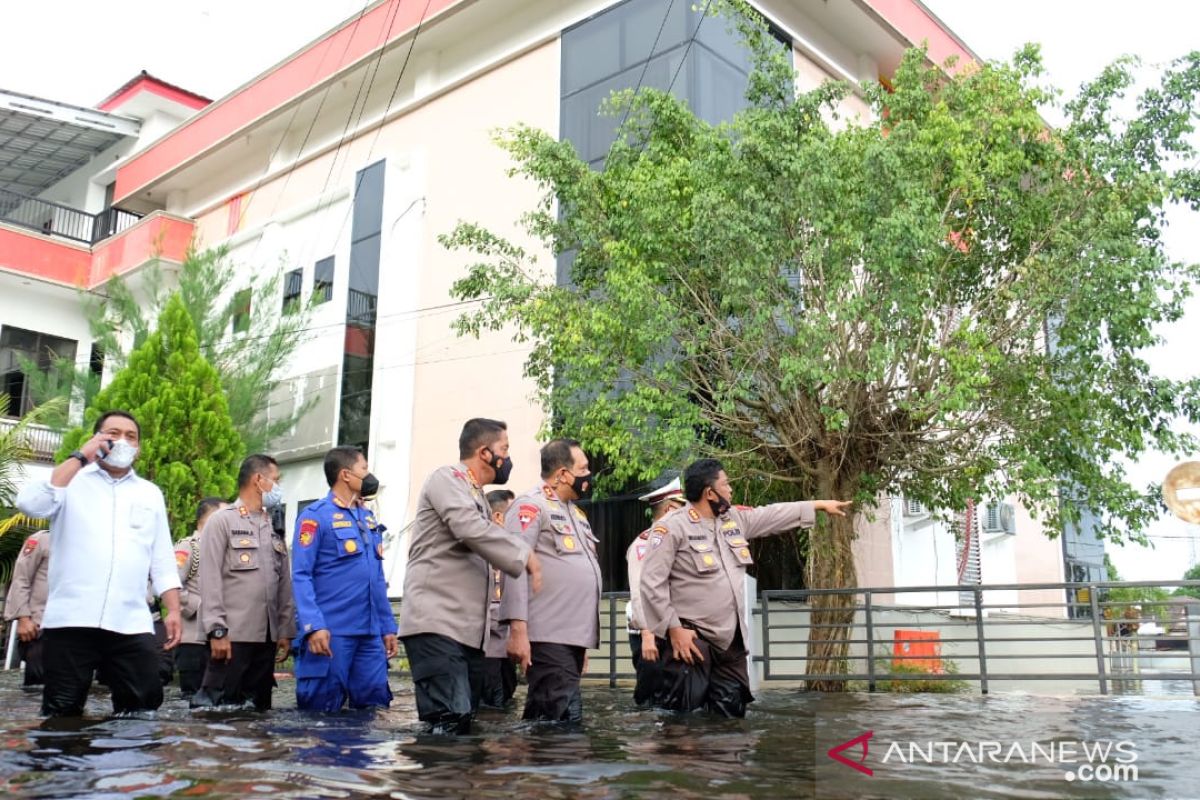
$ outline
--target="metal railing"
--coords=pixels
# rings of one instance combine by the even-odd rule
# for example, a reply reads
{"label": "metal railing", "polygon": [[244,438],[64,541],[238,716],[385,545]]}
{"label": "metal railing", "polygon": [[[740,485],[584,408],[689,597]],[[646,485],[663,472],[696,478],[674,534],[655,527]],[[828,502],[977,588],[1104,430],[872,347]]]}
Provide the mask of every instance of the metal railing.
{"label": "metal railing", "polygon": [[[25,426],[23,434],[24,443],[32,450],[32,460],[39,463],[54,463],[54,455],[61,446],[63,436],[62,432],[43,425],[31,424]],[[0,430],[12,430],[20,421],[12,418],[0,417]]]}
{"label": "metal railing", "polygon": [[[1114,582],[941,586],[831,590],[763,591],[758,612],[762,639],[752,660],[761,667],[763,680],[857,682],[874,692],[884,683],[914,681],[975,683],[984,694],[997,683],[1065,682],[1077,688],[1095,687],[1101,692],[1137,690],[1144,681],[1189,681],[1200,695],[1200,599],[1168,594],[1135,599],[1115,599],[1137,589],[1200,589],[1200,581]],[[808,639],[815,630],[844,629],[847,649],[844,657],[820,659],[807,655]],[[840,600],[835,611],[814,609],[813,599]],[[971,599],[967,605],[959,601],[959,592]],[[1156,632],[1142,627],[1153,622]],[[820,666],[810,672],[810,660]]]}
{"label": "metal railing", "polygon": [[110,208],[96,215],[68,206],[0,188],[0,221],[37,231],[42,233],[92,245],[128,228],[141,219],[141,215],[122,209]]}

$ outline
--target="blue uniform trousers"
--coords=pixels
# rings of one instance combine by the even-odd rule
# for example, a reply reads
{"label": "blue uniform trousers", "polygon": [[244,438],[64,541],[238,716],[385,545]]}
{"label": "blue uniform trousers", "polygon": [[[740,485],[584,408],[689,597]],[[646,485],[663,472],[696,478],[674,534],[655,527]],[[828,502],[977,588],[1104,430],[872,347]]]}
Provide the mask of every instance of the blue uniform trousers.
{"label": "blue uniform trousers", "polygon": [[339,711],[348,701],[351,708],[388,707],[392,698],[388,682],[386,652],[380,635],[333,636],[330,643],[332,657],[313,655],[308,649],[307,642],[301,639],[295,664],[297,707],[304,710],[325,711]]}

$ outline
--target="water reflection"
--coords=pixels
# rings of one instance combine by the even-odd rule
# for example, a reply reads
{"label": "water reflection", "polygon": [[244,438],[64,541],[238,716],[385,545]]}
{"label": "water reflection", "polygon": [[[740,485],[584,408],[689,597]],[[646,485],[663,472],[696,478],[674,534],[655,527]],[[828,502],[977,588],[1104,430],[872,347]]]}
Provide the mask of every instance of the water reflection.
{"label": "water reflection", "polygon": [[[784,689],[765,689],[746,720],[687,718],[634,710],[627,690],[588,689],[586,723],[577,729],[521,723],[515,713],[485,712],[472,736],[454,739],[421,734],[409,685],[395,678],[396,703],[391,710],[323,716],[281,707],[268,715],[193,713],[174,697],[152,718],[104,719],[105,699],[90,702],[88,721],[40,720],[37,697],[19,691],[17,674],[0,672],[0,795],[41,798],[217,797],[394,798],[582,798],[975,797],[1191,797],[1200,794],[1200,776],[1193,753],[1200,706],[1193,698],[1035,696],[1018,694],[989,696],[807,695]],[[1068,783],[1059,772],[1013,764],[910,764],[898,769],[877,764],[882,752],[871,750],[877,774],[856,785],[854,771],[825,757],[827,745],[866,730],[882,738],[1032,739],[1127,738],[1138,742],[1140,775],[1136,783],[1107,785]],[[291,687],[284,683],[277,695],[277,706],[286,706]]]}

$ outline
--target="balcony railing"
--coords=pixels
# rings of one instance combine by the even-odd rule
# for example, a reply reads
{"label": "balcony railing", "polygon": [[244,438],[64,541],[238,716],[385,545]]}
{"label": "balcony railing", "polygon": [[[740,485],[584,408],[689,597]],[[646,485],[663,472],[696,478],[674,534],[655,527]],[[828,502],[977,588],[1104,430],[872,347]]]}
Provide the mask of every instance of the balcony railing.
{"label": "balcony railing", "polygon": [[[42,425],[27,425],[24,430],[23,440],[32,452],[32,461],[39,463],[54,464],[54,455],[62,444],[63,434],[58,431]],[[18,420],[12,418],[0,417],[0,432],[6,433],[18,424]]]}
{"label": "balcony railing", "polygon": [[141,218],[140,214],[116,208],[110,208],[98,214],[92,214],[71,207],[0,188],[0,221],[59,237],[91,245],[130,227]]}

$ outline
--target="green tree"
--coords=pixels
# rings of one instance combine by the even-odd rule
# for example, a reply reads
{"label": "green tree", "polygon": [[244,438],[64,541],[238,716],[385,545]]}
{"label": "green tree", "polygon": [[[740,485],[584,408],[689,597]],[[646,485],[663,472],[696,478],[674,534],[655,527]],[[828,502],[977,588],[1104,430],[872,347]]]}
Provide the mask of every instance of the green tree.
{"label": "green tree", "polygon": [[[1200,203],[1200,180],[1188,140],[1195,121],[1200,52],[1177,62],[1140,98],[1131,120],[1115,112],[1133,82],[1133,63],[1117,61],[1068,103],[1041,85],[1038,50],[1027,46],[1011,62],[936,69],[919,49],[905,54],[890,90],[864,83],[874,119],[839,118],[835,108],[849,88],[833,83],[797,96],[793,69],[743,2],[724,2],[757,59],[748,94],[752,106],[726,125],[709,125],[668,94],[645,89],[613,98],[609,112],[630,114],[602,172],[590,170],[567,141],[523,125],[498,137],[516,162],[512,173],[541,187],[541,203],[521,219],[530,237],[555,254],[572,253],[569,285],[556,285],[542,258],[475,224],[462,223],[441,241],[478,259],[451,293],[481,303],[457,321],[462,335],[511,328],[533,346],[524,373],[535,381],[554,430],[579,436],[613,468],[608,485],[643,478],[702,453],[722,456],[746,494],[857,498],[869,507],[881,493],[906,495],[934,508],[961,509],[968,499],[1013,495],[1054,530],[1085,507],[1102,514],[1104,536],[1134,535],[1158,515],[1157,489],[1132,487],[1119,463],[1152,447],[1173,454],[1193,447],[1175,420],[1200,420],[1200,381],[1177,382],[1154,375],[1143,356],[1160,324],[1177,319],[1198,269],[1167,258],[1160,237],[1169,202]],[[823,520],[807,542],[806,584],[820,589],[856,586],[850,520]],[[808,674],[836,670],[845,663],[853,595],[814,598]],[[1038,108],[1061,109],[1066,124],[1048,130]],[[840,683],[813,680],[813,688],[843,689]]]}
{"label": "green tree", "polygon": [[[30,519],[15,511],[15,502],[18,491],[18,481],[23,471],[23,463],[35,456],[29,440],[30,426],[41,423],[50,414],[59,412],[60,401],[37,408],[11,423],[0,423],[0,586],[6,585],[10,581],[12,567],[26,536],[33,531],[32,525],[39,521]],[[0,420],[7,418],[12,398],[6,393],[0,393]]]}
{"label": "green tree", "polygon": [[[1178,587],[1175,592],[1176,595],[1200,598],[1200,587]],[[1200,564],[1195,564],[1186,571],[1181,578],[1184,580],[1200,580]]]}
{"label": "green tree", "polygon": [[[156,262],[139,275],[140,286],[136,290],[120,275],[109,280],[101,297],[87,297],[85,306],[93,339],[106,359],[106,366],[112,373],[124,367],[128,353],[142,344],[151,333],[154,321],[170,296],[178,293],[195,325],[199,349],[217,370],[227,397],[230,417],[250,452],[266,451],[271,441],[291,428],[313,406],[311,401],[294,410],[290,403],[271,403],[271,396],[282,383],[281,371],[304,339],[312,305],[301,302],[290,306],[286,313],[280,313],[282,273],[278,270],[266,280],[257,281],[248,300],[251,312],[245,330],[230,336],[240,310],[234,289],[239,285],[239,272],[225,247],[189,251],[177,274],[168,279]],[[21,365],[35,403],[66,395],[86,406],[100,389],[100,376],[67,360],[56,359],[46,371],[29,362]],[[64,411],[50,422],[64,428],[69,424]]]}
{"label": "green tree", "polygon": [[165,499],[173,537],[177,540],[191,532],[196,504],[205,496],[232,497],[238,468],[246,449],[231,420],[225,395],[218,372],[199,350],[195,325],[180,295],[171,295],[165,303],[156,327],[130,355],[126,365],[93,399],[85,411],[83,425],[67,432],[57,457],[60,461],[90,437],[95,422],[105,410],[120,409],[132,413],[141,426],[141,449],[135,467],[140,475],[160,486]]}

